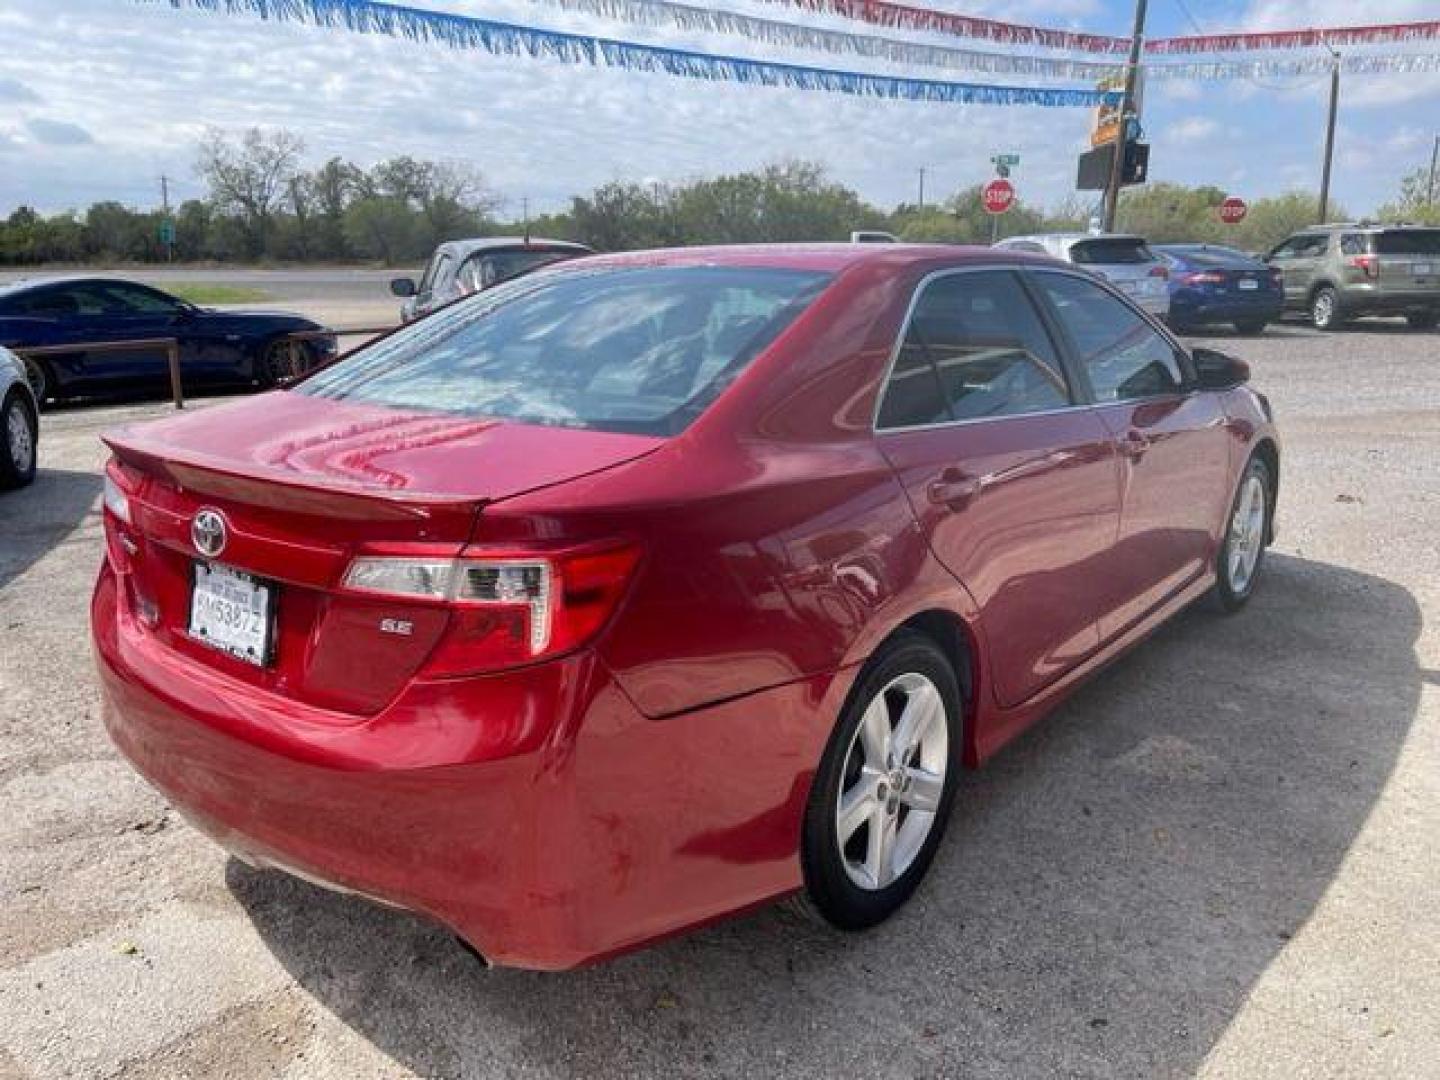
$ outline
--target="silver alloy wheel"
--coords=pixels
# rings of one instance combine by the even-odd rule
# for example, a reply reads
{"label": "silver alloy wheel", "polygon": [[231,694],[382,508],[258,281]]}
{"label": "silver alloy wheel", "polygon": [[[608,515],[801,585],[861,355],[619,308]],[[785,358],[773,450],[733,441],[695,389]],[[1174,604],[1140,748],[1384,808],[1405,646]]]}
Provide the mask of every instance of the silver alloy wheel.
{"label": "silver alloy wheel", "polygon": [[912,672],[895,677],[869,702],[846,753],[836,811],[836,837],[847,876],[859,887],[872,891],[887,887],[905,873],[920,852],[935,823],[949,763],[948,728],[944,700],[936,686],[924,675]]}
{"label": "silver alloy wheel", "polygon": [[1334,320],[1335,314],[1335,297],[1333,291],[1328,289],[1322,289],[1314,298],[1312,302],[1312,320],[1315,326],[1322,328],[1330,326]]}
{"label": "silver alloy wheel", "polygon": [[1266,497],[1265,485],[1261,477],[1252,473],[1245,478],[1230,524],[1227,567],[1230,589],[1237,594],[1244,594],[1250,585],[1263,548],[1266,523]]}
{"label": "silver alloy wheel", "polygon": [[13,400],[6,411],[5,425],[9,454],[12,466],[22,477],[29,472],[33,465],[35,448],[29,417],[24,406],[20,400]]}

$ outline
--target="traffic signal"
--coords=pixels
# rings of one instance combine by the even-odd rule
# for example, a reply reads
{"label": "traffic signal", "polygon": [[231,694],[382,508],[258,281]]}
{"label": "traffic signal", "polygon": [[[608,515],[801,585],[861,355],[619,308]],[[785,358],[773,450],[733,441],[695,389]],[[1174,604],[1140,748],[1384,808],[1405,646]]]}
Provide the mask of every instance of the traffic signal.
{"label": "traffic signal", "polygon": [[[1077,190],[1103,190],[1109,186],[1115,143],[1111,142],[1096,147],[1082,154],[1078,160]],[[1150,145],[1131,140],[1126,145],[1121,176],[1122,186],[1141,184],[1147,181]]]}

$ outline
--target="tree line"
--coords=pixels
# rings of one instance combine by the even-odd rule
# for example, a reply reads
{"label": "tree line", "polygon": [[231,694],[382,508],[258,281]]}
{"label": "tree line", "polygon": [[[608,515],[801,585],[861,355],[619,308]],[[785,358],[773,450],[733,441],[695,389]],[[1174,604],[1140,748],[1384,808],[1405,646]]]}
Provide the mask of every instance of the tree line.
{"label": "tree line", "polygon": [[[43,215],[24,205],[13,210],[0,226],[0,264],[186,261],[375,262],[397,264],[419,262],[441,241],[462,237],[521,233],[579,241],[603,251],[696,244],[846,239],[856,228],[888,231],[907,241],[989,244],[998,226],[1001,235],[1085,228],[1095,205],[1076,195],[1049,209],[1020,201],[997,223],[983,210],[979,183],[936,203],[880,209],[829,177],[821,164],[799,161],[679,184],[613,181],[572,199],[567,210],[520,222],[501,215],[502,201],[478,170],[468,165],[396,157],[365,168],[337,157],[307,170],[303,142],[290,132],[253,129],[240,134],[208,133],[197,149],[196,172],[205,184],[206,197],[184,201],[170,215],[106,200],[86,209]],[[1243,223],[1226,226],[1217,213],[1227,193],[1214,187],[1156,183],[1127,190],[1121,198],[1118,227],[1158,242],[1212,242],[1261,251],[1314,221],[1316,197],[1300,191],[1254,200]],[[1440,223],[1440,194],[1423,166],[1401,180],[1397,198],[1377,212],[1380,218]]]}

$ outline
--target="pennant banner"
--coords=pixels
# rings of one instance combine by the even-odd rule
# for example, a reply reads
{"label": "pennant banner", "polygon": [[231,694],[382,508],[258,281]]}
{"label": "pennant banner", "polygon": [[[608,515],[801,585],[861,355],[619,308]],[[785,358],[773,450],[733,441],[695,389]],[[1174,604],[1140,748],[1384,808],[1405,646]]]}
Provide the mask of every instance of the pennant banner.
{"label": "pennant banner", "polygon": [[907,30],[946,33],[954,36],[1007,44],[1028,45],[1064,50],[1097,53],[1126,53],[1130,45],[1129,39],[1012,23],[878,0],[766,0],[766,2],[818,13],[836,15],[881,26]]}
{"label": "pennant banner", "polygon": [[882,61],[996,75],[1036,77],[1072,81],[1091,82],[1123,73],[1123,66],[1113,62],[978,51],[806,26],[663,0],[537,0],[568,13],[581,13],[641,26],[730,35],[782,46],[856,56]]}
{"label": "pennant banner", "polygon": [[1147,54],[1160,55],[1215,53],[1319,47],[1335,48],[1344,46],[1393,44],[1440,40],[1440,20],[1422,22],[1245,33],[1234,33],[1153,39],[1145,44]]}
{"label": "pennant banner", "polygon": [[[1327,74],[1335,63],[1329,55],[1305,58],[1225,61],[1220,60],[1179,63],[1147,63],[1145,67],[1147,78],[1167,80],[1218,80],[1257,77],[1281,78]],[[1440,72],[1440,52],[1424,54],[1415,54],[1344,56],[1339,62],[1340,70],[1346,74],[1365,75],[1400,73]]]}
{"label": "pennant banner", "polygon": [[264,19],[389,36],[506,56],[523,55],[575,64],[664,73],[686,78],[816,90],[890,99],[984,105],[1031,105],[1053,107],[1093,107],[1118,96],[1085,89],[995,85],[927,80],[795,65],[645,45],[492,21],[468,16],[364,0],[148,0],[208,13],[253,15]]}

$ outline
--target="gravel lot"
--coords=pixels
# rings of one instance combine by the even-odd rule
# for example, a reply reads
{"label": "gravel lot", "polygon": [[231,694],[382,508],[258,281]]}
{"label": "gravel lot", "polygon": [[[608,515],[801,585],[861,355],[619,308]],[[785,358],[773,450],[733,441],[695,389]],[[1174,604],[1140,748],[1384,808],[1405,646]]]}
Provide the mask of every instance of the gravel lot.
{"label": "gravel lot", "polygon": [[1198,607],[1179,618],[970,780],[930,879],[904,914],[867,936],[834,937],[768,910],[578,974],[484,971],[443,932],[408,916],[240,866],[191,830],[115,756],[99,724],[86,627],[88,593],[101,548],[97,433],[117,423],[166,411],[160,403],[65,410],[45,416],[41,476],[32,490],[0,496],[0,630],[0,1077],[770,1076],[1163,1077],[1435,1077],[1440,1044],[1440,336],[1375,324],[1327,337],[1294,326],[1220,344],[1247,357],[1277,408],[1286,442],[1279,540],[1255,603],[1234,619]]}

